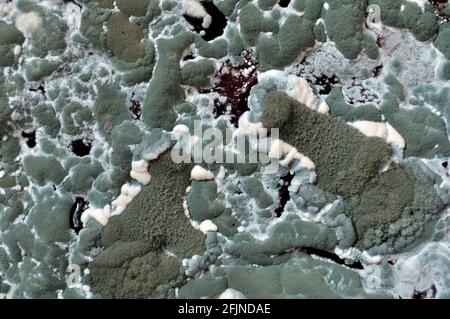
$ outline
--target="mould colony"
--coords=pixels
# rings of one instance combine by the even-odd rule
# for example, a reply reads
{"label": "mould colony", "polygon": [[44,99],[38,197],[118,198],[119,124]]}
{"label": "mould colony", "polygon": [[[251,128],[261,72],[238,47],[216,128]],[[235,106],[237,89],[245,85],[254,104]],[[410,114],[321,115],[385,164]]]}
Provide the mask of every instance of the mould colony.
{"label": "mould colony", "polygon": [[[449,298],[450,226],[450,172],[448,166],[450,154],[450,5],[448,1],[406,0],[75,0],[15,0],[0,2],[0,298]],[[277,169],[264,162],[210,162],[196,156],[194,147],[209,145],[213,138],[198,135],[198,124],[202,130],[232,134],[218,141],[218,147],[233,158],[265,155]],[[174,162],[173,151],[188,149],[188,162]],[[77,266],[81,272],[75,281],[66,280]],[[238,140],[244,140],[244,149],[238,149]]]}

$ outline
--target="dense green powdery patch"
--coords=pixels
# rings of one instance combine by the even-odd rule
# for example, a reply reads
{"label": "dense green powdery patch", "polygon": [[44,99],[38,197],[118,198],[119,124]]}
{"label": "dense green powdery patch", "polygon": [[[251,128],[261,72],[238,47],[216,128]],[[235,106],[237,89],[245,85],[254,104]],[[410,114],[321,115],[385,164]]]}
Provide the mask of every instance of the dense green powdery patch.
{"label": "dense green powdery patch", "polygon": [[366,137],[339,119],[333,119],[310,109],[289,97],[285,92],[273,91],[267,94],[264,100],[262,120],[265,127],[271,128],[272,122],[265,120],[271,118],[276,118],[279,114],[272,112],[274,104],[282,104],[284,109],[290,107],[290,115],[280,128],[280,136],[286,142],[296,147],[316,164],[316,170],[318,178],[318,185],[325,190],[347,197],[360,192],[371,178],[375,176],[383,163],[390,154],[389,147],[380,139]]}
{"label": "dense green powdery patch", "polygon": [[125,14],[132,16],[143,16],[146,14],[148,6],[149,6],[150,0],[118,0],[117,3],[119,10]]}
{"label": "dense green powdery patch", "polygon": [[112,53],[121,59],[126,62],[132,62],[143,56],[144,51],[141,41],[143,36],[142,29],[137,25],[130,22],[127,15],[119,13],[114,13],[107,21],[108,32],[106,36],[106,47],[112,51]]}
{"label": "dense green powdery patch", "polygon": [[150,162],[149,171],[152,176],[152,180],[127,207],[123,214],[116,217],[112,217],[102,232],[101,242],[104,248],[97,258],[89,266],[91,273],[91,282],[93,289],[104,297],[125,298],[174,297],[173,285],[181,283],[183,279],[180,273],[181,259],[188,258],[205,250],[203,235],[191,226],[188,219],[184,214],[182,204],[189,181],[191,166],[184,164],[174,164],[170,158],[170,152],[166,152],[154,161]]}
{"label": "dense green powdery patch", "polygon": [[[281,123],[280,135],[283,140],[296,147],[316,164],[317,180],[317,185],[323,189],[344,196],[345,202],[337,211],[352,218],[359,244],[366,249],[387,241],[390,248],[394,247],[398,251],[403,245],[394,243],[400,229],[388,231],[388,226],[398,220],[404,215],[416,215],[425,223],[425,215],[430,216],[438,213],[443,209],[444,205],[434,190],[429,179],[423,173],[418,179],[416,174],[408,173],[408,169],[401,167],[389,170],[383,173],[379,173],[384,161],[389,157],[390,153],[388,146],[380,139],[366,137],[339,119],[334,119],[311,110],[292,99],[282,92],[272,91],[265,96],[262,120],[265,126],[270,127],[271,122],[263,120],[277,116],[272,104],[282,105],[282,109],[290,107],[290,118]],[[419,195],[422,199],[423,193],[429,193],[427,203],[423,205],[410,205],[417,202]],[[416,231],[411,231],[410,238],[420,234],[418,225]],[[372,236],[373,231],[378,236]]]}

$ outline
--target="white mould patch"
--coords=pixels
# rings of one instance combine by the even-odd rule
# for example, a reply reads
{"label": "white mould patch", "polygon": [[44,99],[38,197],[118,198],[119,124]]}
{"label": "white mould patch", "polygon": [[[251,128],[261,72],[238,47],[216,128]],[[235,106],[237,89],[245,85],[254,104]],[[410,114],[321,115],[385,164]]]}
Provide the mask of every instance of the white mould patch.
{"label": "white mould patch", "polygon": [[203,181],[210,180],[214,180],[215,178],[215,174],[210,171],[198,165],[195,165],[191,171],[191,178],[194,180]]}
{"label": "white mould patch", "polygon": [[133,161],[132,164],[132,169],[130,172],[130,176],[135,179],[140,183],[144,185],[147,185],[151,180],[151,176],[149,172],[148,171],[148,167],[149,165],[147,161],[143,160],[138,160],[140,161]]}
{"label": "white mould patch", "polygon": [[17,16],[15,23],[16,28],[20,31],[26,36],[30,36],[30,35],[38,30],[39,30],[42,25],[42,20],[38,13],[31,11],[33,12],[23,13]]}
{"label": "white mould patch", "polygon": [[400,149],[404,149],[406,145],[404,138],[388,123],[381,122],[363,121],[356,121],[354,122],[348,122],[348,124],[357,129],[363,134],[369,137],[377,137],[382,139],[386,141],[386,143],[395,145],[399,147]]}

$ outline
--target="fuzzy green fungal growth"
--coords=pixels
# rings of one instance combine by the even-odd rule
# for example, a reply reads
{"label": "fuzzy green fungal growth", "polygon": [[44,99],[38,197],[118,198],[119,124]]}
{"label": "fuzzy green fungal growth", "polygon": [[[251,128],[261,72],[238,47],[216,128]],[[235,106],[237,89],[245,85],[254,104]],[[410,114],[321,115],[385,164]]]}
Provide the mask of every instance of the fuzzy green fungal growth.
{"label": "fuzzy green fungal growth", "polygon": [[188,85],[196,87],[205,87],[210,85],[211,83],[209,76],[213,75],[215,71],[214,63],[210,60],[205,59],[197,62],[192,62],[188,63],[183,67],[181,71],[182,83]]}
{"label": "fuzzy green fungal growth", "polygon": [[49,61],[45,59],[35,59],[28,63],[24,66],[25,72],[25,76],[28,81],[39,81],[45,77],[51,75],[58,67],[60,63]]}
{"label": "fuzzy green fungal growth", "polygon": [[[323,10],[324,5],[325,1],[323,0],[303,0],[301,1],[297,1],[296,5],[304,8],[300,11],[304,11],[305,13],[304,17],[306,19],[314,22],[320,17]],[[303,5],[301,4],[303,1]]]}
{"label": "fuzzy green fungal growth", "polygon": [[189,211],[191,219],[200,222],[207,219],[212,219],[222,214],[225,210],[225,206],[223,202],[217,198],[217,185],[215,181],[197,181],[193,180],[191,186],[191,190],[187,198],[188,206]]}
{"label": "fuzzy green fungal growth", "polygon": [[382,122],[382,115],[375,105],[371,104],[362,105],[357,107],[349,105],[345,100],[342,92],[340,88],[333,88],[326,100],[327,103],[330,107],[330,115],[333,117],[337,117],[341,118],[347,122],[352,122],[357,120],[361,120],[378,122]]}
{"label": "fuzzy green fungal growth", "polygon": [[[369,180],[376,175],[383,162],[390,155],[389,146],[380,139],[366,137],[339,119],[333,119],[325,115],[316,112],[297,102],[284,93],[273,91],[267,94],[264,100],[262,119],[266,119],[276,116],[274,107],[270,105],[273,101],[282,99],[291,105],[292,115],[289,119],[280,129],[280,136],[282,140],[294,146],[302,153],[309,157],[316,165],[316,170],[318,177],[318,185],[325,190],[345,196],[350,196],[361,191]],[[262,125],[269,125],[264,120]]]}
{"label": "fuzzy green fungal growth", "polygon": [[143,16],[146,14],[148,7],[150,3],[150,0],[117,0],[117,6],[121,12],[130,16]]}
{"label": "fuzzy green fungal growth", "polygon": [[238,257],[250,263],[261,263],[270,264],[271,256],[278,255],[296,248],[314,248],[323,250],[332,251],[337,244],[337,240],[334,231],[324,224],[303,221],[297,215],[289,215],[286,219],[275,224],[270,232],[270,238],[263,240],[258,240],[247,233],[240,233],[234,236],[232,246],[225,247],[225,251],[231,255]]}
{"label": "fuzzy green fungal growth", "polygon": [[[426,11],[422,13],[422,11],[417,4],[414,4],[407,2],[401,16],[403,20],[404,25],[411,30],[411,31],[419,41],[426,41],[432,39],[439,30],[439,25],[436,20],[434,12]],[[411,10],[407,10],[412,7],[414,8]]]}
{"label": "fuzzy green fungal growth", "polygon": [[36,183],[43,186],[45,182],[49,181],[53,183],[58,184],[63,180],[67,173],[60,163],[54,157],[48,156],[38,156],[30,155],[24,157],[23,162],[24,170]]}
{"label": "fuzzy green fungal growth", "polygon": [[106,37],[106,47],[117,57],[126,62],[133,62],[142,57],[144,53],[144,49],[141,40],[143,36],[143,31],[139,26],[129,21],[128,15],[116,13],[111,15],[107,22],[107,27],[108,31]]}
{"label": "fuzzy green fungal growth", "polygon": [[31,47],[31,53],[37,57],[44,58],[49,54],[56,55],[63,53],[67,46],[65,38],[68,30],[66,23],[59,17],[49,12],[39,14],[42,20],[42,25],[36,32],[32,33],[30,41]]}
{"label": "fuzzy green fungal growth", "polygon": [[[0,74],[0,134],[4,135],[8,131],[9,127],[8,122],[10,121],[11,115],[13,110],[10,108],[8,98],[6,95],[4,84],[4,79],[3,74]],[[1,67],[0,70],[2,70]]]}
{"label": "fuzzy green fungal growth", "polygon": [[110,9],[113,8],[114,0],[82,0],[82,2],[92,6],[97,6],[100,8],[106,9]]}
{"label": "fuzzy green fungal growth", "polygon": [[62,185],[65,190],[69,192],[78,193],[82,193],[86,192],[90,190],[93,182],[98,175],[102,172],[102,168],[101,164],[97,162],[91,163],[82,163],[74,167],[69,171],[70,177],[64,181]]}
{"label": "fuzzy green fungal growth", "polygon": [[[361,196],[357,207],[351,210],[352,218],[357,232],[358,238],[363,238],[369,228],[390,224],[399,219],[403,210],[413,199],[413,184],[404,170],[399,168],[388,171],[379,175],[368,184],[367,189]],[[382,202],[382,207],[378,204]]]}
{"label": "fuzzy green fungal growth", "polygon": [[402,1],[382,0],[369,0],[367,5],[375,4],[380,6],[381,10],[381,19],[384,24],[395,27],[403,27],[402,18],[401,20],[399,16],[401,11]]}
{"label": "fuzzy green fungal growth", "polygon": [[[332,119],[326,116],[315,112],[296,102],[286,95],[285,98],[291,101],[293,114],[290,120],[280,130],[280,135],[283,140],[296,147],[307,156],[311,158],[316,165],[319,186],[325,190],[341,195],[346,199],[339,209],[339,213],[350,217],[355,227],[357,240],[360,244],[364,241],[364,248],[372,247],[386,241],[397,233],[389,234],[385,227],[400,220],[408,209],[422,217],[428,214],[435,214],[443,209],[443,204],[426,178],[418,172],[413,174],[403,167],[393,168],[383,173],[379,173],[385,159],[390,156],[390,150],[385,142],[377,138],[368,138],[355,131],[344,122],[339,119]],[[429,194],[428,206],[411,208],[410,203],[415,202],[416,197],[425,192]],[[265,104],[271,101],[269,93],[265,100]],[[375,237],[371,235],[374,228],[378,229]],[[271,108],[264,106],[263,113]],[[417,235],[413,230],[410,239]],[[394,247],[394,243],[391,239],[390,248]]]}
{"label": "fuzzy green fungal growth", "polygon": [[413,156],[431,158],[437,155],[446,156],[450,156],[450,143],[447,135],[446,124],[442,118],[423,107],[417,107],[409,110],[403,109],[395,113],[386,113],[385,116],[387,121],[405,138],[406,143],[405,156]]}
{"label": "fuzzy green fungal growth", "polygon": [[273,93],[269,93],[265,98],[264,106],[265,110],[262,115],[261,120],[266,128],[279,128],[283,126],[289,119],[292,113],[291,108],[291,104],[289,100],[285,98],[285,93],[280,91],[274,91]]}
{"label": "fuzzy green fungal growth", "polygon": [[228,45],[227,40],[223,39],[218,39],[209,42],[204,40],[200,36],[196,35],[195,40],[195,45],[199,52],[199,55],[205,58],[212,58],[219,59],[224,57],[227,55]]}
{"label": "fuzzy green fungal growth", "polygon": [[53,137],[59,133],[61,125],[59,121],[56,117],[56,113],[54,108],[51,105],[42,103],[37,106],[32,112],[33,115],[40,126],[44,128],[44,132],[49,135]]}
{"label": "fuzzy green fungal growth", "polygon": [[87,130],[89,124],[91,124],[93,120],[93,116],[91,112],[88,107],[83,107],[80,103],[76,102],[72,102],[64,108],[62,114],[62,122],[63,132],[71,135],[75,135],[80,134]]}
{"label": "fuzzy green fungal growth", "polygon": [[24,42],[24,38],[21,32],[12,25],[2,21],[0,21],[0,67],[10,66],[15,63],[16,59],[14,52],[16,45],[20,45]]}
{"label": "fuzzy green fungal growth", "polygon": [[374,37],[368,34],[364,34],[364,48],[365,52],[370,59],[378,59],[379,55],[379,50],[378,46]]}
{"label": "fuzzy green fungal growth", "polygon": [[71,234],[69,222],[70,218],[70,210],[73,203],[69,195],[58,195],[53,191],[52,187],[46,187],[39,196],[39,198],[36,204],[31,211],[31,217],[33,220],[32,224],[33,224],[38,235],[45,243],[53,245],[58,242],[67,242],[70,238]]}
{"label": "fuzzy green fungal growth", "polygon": [[239,14],[239,18],[240,28],[244,40],[247,45],[251,46],[255,45],[261,32],[273,32],[275,29],[275,23],[272,19],[264,17],[263,12],[252,3],[249,3],[240,9]]}
{"label": "fuzzy green fungal growth", "polygon": [[443,65],[443,66],[440,72],[440,75],[443,80],[450,80],[450,60]]}
{"label": "fuzzy green fungal growth", "polygon": [[267,11],[272,10],[273,6],[278,3],[278,0],[258,0],[258,6],[263,10]]}
{"label": "fuzzy green fungal growth", "polygon": [[285,22],[281,27],[276,37],[270,37],[264,36],[257,42],[256,50],[260,63],[263,69],[280,68],[285,66],[294,61],[299,55],[302,52],[308,48],[314,46],[315,42],[313,31],[314,23],[308,20],[302,18],[295,15],[292,15],[287,18]]}
{"label": "fuzzy green fungal growth", "polygon": [[180,85],[182,80],[180,66],[180,61],[183,51],[194,42],[194,35],[191,33],[183,33],[170,39],[162,39],[157,40],[158,58],[153,77],[148,88],[142,111],[143,119],[145,123],[154,128],[161,128],[169,130],[173,128],[177,116],[174,107],[183,101],[185,97],[184,91]]}
{"label": "fuzzy green fungal growth", "polygon": [[383,297],[383,295],[366,294],[357,273],[344,267],[325,261],[315,259],[298,252],[294,257],[285,263],[274,266],[249,266],[235,265],[219,267],[199,278],[195,278],[179,289],[180,297],[203,298],[216,298],[220,296],[219,289],[225,286],[238,292],[247,298],[299,298],[303,299],[316,298],[360,298]]}
{"label": "fuzzy green fungal growth", "polygon": [[445,56],[447,60],[450,60],[450,41],[447,40],[450,38],[450,24],[441,27],[439,33],[439,34],[434,43],[434,44],[438,50],[439,49]]}
{"label": "fuzzy green fungal growth", "polygon": [[273,204],[273,200],[272,198],[265,190],[262,183],[258,180],[254,178],[248,178],[244,183],[243,188],[246,193],[253,198],[254,198],[259,208],[264,209],[268,207]]}
{"label": "fuzzy green fungal growth", "polygon": [[20,146],[18,138],[8,135],[6,141],[2,141],[0,148],[1,160],[5,163],[11,163],[15,161],[17,156],[20,154]]}
{"label": "fuzzy green fungal growth", "polygon": [[94,116],[99,126],[100,132],[108,137],[109,137],[113,128],[131,117],[125,104],[125,95],[119,91],[117,87],[106,84],[97,84],[98,94],[94,106]]}
{"label": "fuzzy green fungal growth", "polygon": [[365,18],[366,5],[367,5],[365,0],[350,1],[346,0],[335,0],[329,2],[329,8],[325,13],[324,17],[327,33],[331,40],[335,42],[338,49],[347,59],[353,59],[357,58],[363,47],[364,36],[363,35],[363,26]]}
{"label": "fuzzy green fungal growth", "polygon": [[[100,254],[89,266],[91,273],[91,286],[93,290],[108,298],[134,298],[167,297],[174,296],[173,286],[182,282],[182,277],[180,273],[181,260],[203,252],[205,248],[203,234],[193,228],[184,214],[182,205],[185,192],[190,180],[191,165],[173,163],[170,157],[170,152],[166,152],[156,160],[149,163],[149,171],[152,176],[152,180],[134,199],[120,216],[112,217],[102,231],[101,243],[104,249]],[[173,256],[165,252],[173,252]]]}
{"label": "fuzzy green fungal growth", "polygon": [[103,31],[103,22],[105,22],[108,16],[105,14],[98,14],[97,10],[89,8],[85,8],[81,16],[80,32],[83,36],[87,38],[89,42],[90,42],[97,47],[101,47],[101,41],[100,37]]}

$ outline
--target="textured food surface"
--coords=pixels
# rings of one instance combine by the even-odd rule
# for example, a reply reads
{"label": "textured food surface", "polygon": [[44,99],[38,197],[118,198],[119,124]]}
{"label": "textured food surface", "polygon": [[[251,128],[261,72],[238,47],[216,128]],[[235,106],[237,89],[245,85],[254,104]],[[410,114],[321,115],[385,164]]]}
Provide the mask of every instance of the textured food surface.
{"label": "textured food surface", "polygon": [[443,0],[155,0],[0,0],[0,298],[428,298],[450,298],[450,57],[450,2]]}

